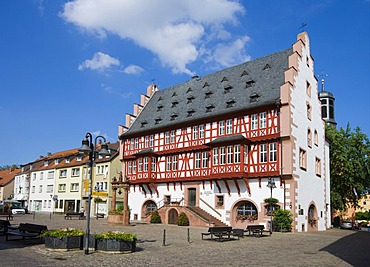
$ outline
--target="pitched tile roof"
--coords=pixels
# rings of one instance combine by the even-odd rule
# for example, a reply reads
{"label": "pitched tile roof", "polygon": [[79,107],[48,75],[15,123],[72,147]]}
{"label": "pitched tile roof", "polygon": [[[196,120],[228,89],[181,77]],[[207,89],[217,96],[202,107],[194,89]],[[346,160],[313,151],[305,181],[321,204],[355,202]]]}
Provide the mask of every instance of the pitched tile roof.
{"label": "pitched tile roof", "polygon": [[4,186],[13,180],[15,176],[19,173],[20,173],[21,169],[16,169],[10,168],[12,169],[0,170],[0,186]]}
{"label": "pitched tile roof", "polygon": [[178,125],[208,118],[218,117],[218,116],[247,110],[275,103],[280,97],[280,88],[284,83],[284,73],[288,68],[288,58],[294,51],[290,48],[285,50],[251,61],[201,77],[196,77],[184,83],[172,86],[163,90],[156,91],[128,130],[121,136],[127,138],[133,135],[149,131],[157,131],[163,128],[170,128]]}

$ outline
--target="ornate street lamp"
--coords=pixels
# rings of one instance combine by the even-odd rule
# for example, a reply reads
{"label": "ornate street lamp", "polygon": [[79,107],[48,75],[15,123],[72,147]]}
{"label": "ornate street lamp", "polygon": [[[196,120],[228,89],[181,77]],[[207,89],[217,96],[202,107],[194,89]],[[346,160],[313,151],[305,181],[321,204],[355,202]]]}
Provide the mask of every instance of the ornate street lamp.
{"label": "ornate street lamp", "polygon": [[[78,152],[89,156],[89,161],[87,164],[90,170],[89,180],[88,193],[88,198],[87,221],[87,225],[85,239],[85,255],[89,254],[89,246],[90,226],[91,201],[92,189],[92,176],[94,163],[96,159],[97,155],[105,156],[109,156],[110,152],[108,150],[108,146],[105,137],[99,135],[95,137],[94,144],[92,134],[88,132],[85,137],[82,141],[82,145]],[[101,146],[101,148],[98,152],[96,145],[99,138],[103,139],[104,143]]]}
{"label": "ornate street lamp", "polygon": [[273,178],[269,177],[268,180],[268,182],[267,187],[270,188],[270,201],[271,199],[270,204],[270,235],[272,235],[273,224],[272,219],[273,211],[272,194],[272,190],[276,188],[276,186]]}

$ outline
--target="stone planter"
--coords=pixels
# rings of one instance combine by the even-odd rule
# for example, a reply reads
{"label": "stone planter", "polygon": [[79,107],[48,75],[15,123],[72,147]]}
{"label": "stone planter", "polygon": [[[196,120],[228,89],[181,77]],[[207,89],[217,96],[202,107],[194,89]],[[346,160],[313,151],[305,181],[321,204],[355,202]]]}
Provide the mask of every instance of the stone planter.
{"label": "stone planter", "polygon": [[49,249],[64,250],[68,251],[69,250],[82,250],[83,248],[83,236],[66,236],[60,239],[60,238],[50,236],[46,236],[44,237],[45,241],[45,247]]}
{"label": "stone planter", "polygon": [[112,240],[114,239],[96,239],[96,250],[111,253],[131,253],[135,251],[136,249],[136,242],[134,241]]}
{"label": "stone planter", "polygon": [[121,215],[108,215],[108,222],[111,223],[118,223],[122,224],[123,222],[123,215],[119,214]]}

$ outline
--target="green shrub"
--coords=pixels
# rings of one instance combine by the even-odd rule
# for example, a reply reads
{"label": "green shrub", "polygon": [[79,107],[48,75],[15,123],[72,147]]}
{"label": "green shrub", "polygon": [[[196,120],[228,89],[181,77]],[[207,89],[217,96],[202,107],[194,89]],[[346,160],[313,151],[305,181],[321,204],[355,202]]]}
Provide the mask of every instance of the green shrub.
{"label": "green shrub", "polygon": [[289,211],[281,209],[277,209],[273,214],[273,221],[274,229],[281,230],[285,229],[286,230],[291,231],[293,219],[292,217],[293,217],[292,213]]}
{"label": "green shrub", "polygon": [[157,210],[153,212],[152,212],[151,216],[150,223],[158,223],[158,224],[162,223],[161,217],[160,216]]}
{"label": "green shrub", "polygon": [[181,213],[178,218],[178,226],[189,226],[189,220],[187,216],[184,212],[181,212]]}

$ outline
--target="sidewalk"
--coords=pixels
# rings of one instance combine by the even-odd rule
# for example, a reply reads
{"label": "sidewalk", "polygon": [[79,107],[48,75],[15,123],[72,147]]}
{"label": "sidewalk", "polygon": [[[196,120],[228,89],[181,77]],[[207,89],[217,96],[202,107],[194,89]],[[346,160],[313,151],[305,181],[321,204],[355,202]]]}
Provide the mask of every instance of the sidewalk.
{"label": "sidewalk", "polygon": [[[370,260],[368,249],[370,242],[370,232],[333,229],[324,232],[306,233],[275,233],[270,237],[245,237],[235,241],[219,242],[201,240],[201,233],[207,231],[207,228],[197,227],[181,227],[174,225],[142,224],[133,222],[131,226],[125,226],[110,224],[104,219],[91,218],[91,233],[99,233],[111,230],[119,230],[138,234],[137,252],[130,254],[109,254],[92,251],[86,256],[83,251],[56,252],[46,250],[44,244],[37,244],[31,240],[10,241],[6,242],[4,236],[0,236],[0,256],[4,261],[1,266],[130,266],[260,266],[366,266]],[[12,224],[26,222],[47,225],[50,230],[61,227],[74,227],[86,230],[86,220],[65,220],[63,215],[34,215],[28,214],[21,216],[15,216]],[[164,229],[166,234],[164,239]]]}

